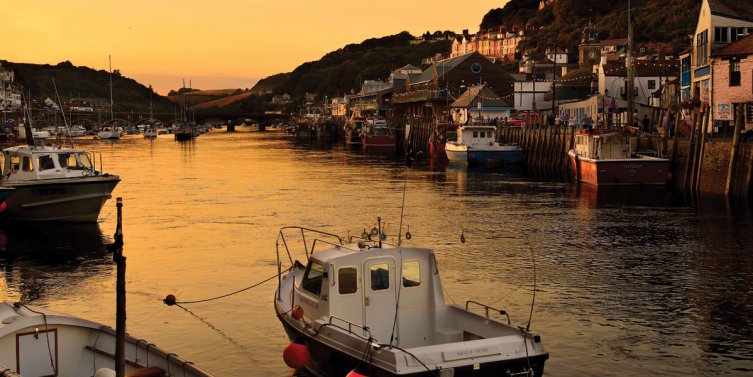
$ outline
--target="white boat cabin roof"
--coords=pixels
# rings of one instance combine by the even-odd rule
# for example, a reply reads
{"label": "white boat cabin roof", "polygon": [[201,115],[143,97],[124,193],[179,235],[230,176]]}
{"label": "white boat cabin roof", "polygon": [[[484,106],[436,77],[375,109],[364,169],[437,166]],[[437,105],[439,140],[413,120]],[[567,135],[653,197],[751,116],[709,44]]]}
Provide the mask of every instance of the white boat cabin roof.
{"label": "white boat cabin roof", "polygon": [[94,174],[94,166],[93,157],[90,152],[82,150],[52,146],[33,146],[26,145],[7,148],[2,150],[2,171],[3,175],[2,180],[7,181],[19,181],[47,179],[83,177]]}
{"label": "white boat cabin roof", "polygon": [[496,127],[488,125],[467,125],[460,128],[460,132],[458,132],[457,144],[461,144],[469,146],[488,145],[494,145],[495,141],[495,137]]}

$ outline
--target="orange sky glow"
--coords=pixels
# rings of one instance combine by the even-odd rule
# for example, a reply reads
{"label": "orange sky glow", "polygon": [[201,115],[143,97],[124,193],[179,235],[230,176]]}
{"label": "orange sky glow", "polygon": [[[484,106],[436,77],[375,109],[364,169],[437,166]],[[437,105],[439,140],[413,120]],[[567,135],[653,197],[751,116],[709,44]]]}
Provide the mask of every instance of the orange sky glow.
{"label": "orange sky glow", "polygon": [[266,1],[250,0],[174,0],[89,1],[85,0],[52,1],[46,0],[4,0],[0,18],[0,33],[3,37],[0,59],[22,63],[55,64],[69,59],[74,65],[108,69],[108,55],[112,55],[113,68],[163,94],[182,85],[182,79],[191,80],[193,87],[204,89],[251,87],[259,79],[276,73],[287,72],[307,61],[316,60],[328,52],[365,39],[399,33],[405,29],[416,36],[428,30],[476,31],[483,16],[488,10],[504,6],[505,0],[419,0],[403,1],[381,0],[364,1],[323,0],[313,1],[291,0]]}

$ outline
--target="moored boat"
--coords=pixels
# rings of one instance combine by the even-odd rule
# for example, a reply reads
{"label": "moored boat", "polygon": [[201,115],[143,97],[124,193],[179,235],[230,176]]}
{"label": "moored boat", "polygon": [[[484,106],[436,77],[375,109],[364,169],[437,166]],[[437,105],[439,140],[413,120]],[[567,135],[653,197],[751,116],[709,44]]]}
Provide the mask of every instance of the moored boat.
{"label": "moored boat", "polygon": [[381,118],[367,118],[363,127],[361,134],[361,141],[365,149],[366,148],[371,148],[394,149],[396,146],[397,136],[388,126],[385,120]]}
{"label": "moored boat", "polygon": [[[71,377],[81,376],[114,377],[115,373],[116,334],[112,328],[98,323],[33,306],[18,303],[2,302],[0,306],[0,371],[0,375],[21,376],[48,376]],[[160,376],[171,375],[191,377],[206,377],[211,375],[191,363],[144,340],[126,334],[125,347],[126,371],[139,376]]]}
{"label": "moored boat", "polygon": [[571,168],[577,181],[595,186],[636,185],[665,185],[668,179],[669,165],[670,160],[631,152],[630,134],[621,130],[587,129],[578,132],[575,136],[574,148],[568,152]]}
{"label": "moored boat", "polygon": [[363,127],[366,121],[366,117],[352,117],[348,121],[344,127],[345,135],[345,141],[346,145],[356,146],[362,144],[362,139],[361,135],[362,133]]}
{"label": "moored boat", "polygon": [[464,125],[458,129],[456,141],[447,141],[445,145],[445,151],[449,161],[453,162],[473,164],[484,164],[490,161],[498,161],[505,164],[518,164],[523,162],[523,148],[517,145],[502,145],[495,141],[495,135],[496,127],[489,125]]}
{"label": "moored boat", "polygon": [[121,135],[121,132],[119,128],[111,126],[104,126],[98,133],[98,135],[99,139],[108,140],[113,140],[120,139]]}
{"label": "moored boat", "polygon": [[4,164],[3,169],[4,174],[0,179],[0,187],[11,187],[16,189],[15,193],[8,198],[0,208],[0,218],[25,221],[51,221],[96,222],[100,211],[106,200],[111,197],[111,193],[120,180],[118,176],[97,171],[92,153],[77,149],[61,148],[39,145],[25,145],[3,149]]}
{"label": "moored boat", "polygon": [[447,159],[447,155],[445,150],[447,141],[457,141],[457,130],[463,125],[456,123],[437,123],[434,131],[429,140],[429,147],[430,157],[433,159]]}
{"label": "moored boat", "polygon": [[[540,335],[526,327],[515,327],[507,320],[501,320],[489,315],[492,311],[502,314],[506,312],[469,300],[464,307],[445,303],[436,257],[431,249],[387,245],[379,241],[362,240],[357,243],[346,243],[334,234],[298,227],[288,227],[280,230],[277,243],[278,267],[289,261],[292,265],[287,271],[280,267],[281,275],[274,300],[276,313],[292,343],[286,349],[283,356],[290,367],[307,369],[315,375],[343,376],[353,369],[362,375],[383,376],[541,376],[548,356],[542,344]],[[294,244],[293,235],[300,236],[307,247],[300,255],[308,258],[303,262],[294,259],[288,246]],[[480,314],[468,308],[475,304],[482,310]],[[375,239],[382,230],[374,230]],[[324,250],[315,250],[318,244]]]}

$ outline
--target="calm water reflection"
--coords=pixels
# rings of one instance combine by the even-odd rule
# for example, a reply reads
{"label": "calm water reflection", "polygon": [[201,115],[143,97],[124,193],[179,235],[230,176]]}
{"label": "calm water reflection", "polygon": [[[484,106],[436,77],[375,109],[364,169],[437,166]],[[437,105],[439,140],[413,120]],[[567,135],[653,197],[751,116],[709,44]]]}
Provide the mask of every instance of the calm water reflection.
{"label": "calm water reflection", "polygon": [[[531,253],[536,257],[538,291],[532,327],[540,331],[551,354],[547,376],[660,375],[738,375],[753,372],[753,235],[748,208],[686,207],[665,189],[596,190],[557,183],[528,182],[519,172],[484,171],[454,166],[418,166],[408,172],[405,218],[413,236],[410,244],[436,248],[449,300],[459,303],[472,299],[508,309],[516,323],[527,322],[533,279]],[[280,134],[225,133],[216,131],[189,143],[176,143],[168,134],[152,141],[131,136],[115,143],[81,142],[102,152],[106,169],[124,179],[114,193],[124,198],[125,253],[128,258],[128,331],[175,352],[219,376],[290,376],[280,354],[287,342],[272,309],[273,282],[224,300],[190,306],[191,310],[223,332],[219,333],[182,310],[164,306],[159,300],[171,292],[181,300],[200,299],[236,290],[275,275],[274,242],[278,228],[287,225],[317,226],[343,235],[371,227],[380,215],[396,233],[405,173],[399,157],[365,154],[335,146],[295,142]],[[114,201],[110,201],[96,226],[4,226],[0,232],[0,298],[25,301],[114,325],[114,272],[104,246],[114,230]]]}

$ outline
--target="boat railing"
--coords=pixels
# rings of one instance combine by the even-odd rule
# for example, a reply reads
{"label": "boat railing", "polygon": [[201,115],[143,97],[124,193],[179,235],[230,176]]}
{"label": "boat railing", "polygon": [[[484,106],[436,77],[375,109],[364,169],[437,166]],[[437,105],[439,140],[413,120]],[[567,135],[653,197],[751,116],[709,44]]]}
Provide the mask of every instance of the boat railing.
{"label": "boat railing", "polygon": [[[291,252],[291,248],[286,237],[286,230],[290,233],[294,231],[299,231],[304,253],[307,260],[313,253],[318,242],[336,246],[343,246],[343,241],[341,237],[335,234],[314,229],[297,226],[288,226],[280,229],[278,235],[276,242],[276,250],[278,269],[278,273],[281,273],[282,268],[280,246],[283,247],[290,263],[290,267],[294,265],[293,257]],[[310,250],[307,241],[307,233],[313,234],[313,239]],[[336,240],[336,242],[327,240],[327,238]]]}
{"label": "boat railing", "polygon": [[[327,325],[338,328],[351,334],[368,341],[372,339],[372,336],[369,327],[356,324],[352,322],[336,316],[330,315]],[[364,337],[352,330],[354,327],[359,329],[364,332],[368,334],[368,338]],[[347,328],[339,325],[333,322],[333,320],[337,320],[347,324]]]}
{"label": "boat railing", "polygon": [[493,308],[485,304],[483,304],[479,302],[471,300],[467,300],[469,301],[466,301],[465,309],[469,311],[469,308],[470,304],[474,304],[484,308],[485,312],[485,316],[486,318],[490,318],[490,310],[499,313],[500,315],[504,315],[507,319],[508,325],[511,325],[511,321],[509,316],[507,312],[505,310]]}

